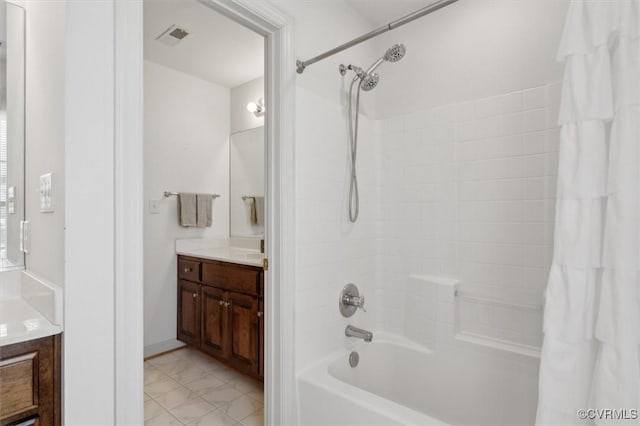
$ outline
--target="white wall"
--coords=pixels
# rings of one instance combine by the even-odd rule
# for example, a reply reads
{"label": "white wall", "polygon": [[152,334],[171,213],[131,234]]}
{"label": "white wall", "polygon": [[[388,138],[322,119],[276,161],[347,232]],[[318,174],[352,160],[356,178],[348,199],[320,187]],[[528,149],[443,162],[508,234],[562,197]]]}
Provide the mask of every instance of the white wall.
{"label": "white wall", "polygon": [[[26,1],[20,4],[26,9],[26,33],[27,47],[26,70],[26,172],[25,185],[26,209],[25,216],[31,223],[31,251],[26,257],[27,269],[59,285],[64,285],[65,202],[64,133],[65,46],[64,36],[66,27],[65,1],[50,2]],[[51,213],[41,213],[39,209],[39,175],[53,172],[55,212]]]}
{"label": "white wall", "polygon": [[264,98],[264,77],[260,77],[238,86],[231,89],[230,98],[230,121],[230,131],[232,134],[238,132],[259,127],[264,125],[264,116],[258,117],[246,110],[246,105],[250,102],[257,102],[259,98]]}
{"label": "white wall", "polygon": [[406,57],[397,63],[384,65],[379,68],[380,83],[376,91],[377,101],[376,118],[385,118],[431,107],[440,106],[471,99],[477,99],[539,86],[557,80],[563,66],[554,61],[569,0],[475,0],[457,2],[432,14],[383,35],[376,39],[380,46],[380,55],[392,44],[402,42],[407,46]]}
{"label": "white wall", "polygon": [[[175,238],[227,237],[229,233],[229,161],[229,89],[211,83],[145,60],[144,121],[145,195],[146,206],[144,255],[145,259],[145,347],[176,339],[176,269]],[[183,228],[178,225],[177,197],[163,198],[164,190],[175,192],[217,193],[222,196],[214,201],[213,228]],[[148,208],[149,200],[160,200],[160,214],[150,214]]]}

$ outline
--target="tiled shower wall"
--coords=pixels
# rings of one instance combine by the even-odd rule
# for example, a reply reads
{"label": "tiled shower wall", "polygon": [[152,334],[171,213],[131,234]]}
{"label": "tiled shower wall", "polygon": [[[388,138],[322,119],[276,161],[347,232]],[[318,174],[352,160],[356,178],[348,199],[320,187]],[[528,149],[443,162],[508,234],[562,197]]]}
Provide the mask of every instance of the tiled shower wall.
{"label": "tiled shower wall", "polygon": [[[543,293],[552,256],[554,207],[559,133],[557,124],[560,85],[555,83],[487,98],[424,110],[380,122],[381,147],[379,232],[380,238],[379,279],[377,287],[378,312],[377,321],[381,328],[409,335],[419,322],[436,316],[427,303],[420,317],[415,317],[416,295],[407,284],[410,273],[458,278],[460,283],[456,306],[458,332],[521,345],[540,346],[541,334]],[[427,335],[419,339],[428,344],[433,337]]]}
{"label": "tiled shower wall", "polygon": [[[347,324],[368,328],[374,328],[376,268],[378,251],[377,245],[378,223],[377,151],[376,122],[361,116],[359,150],[360,216],[356,225],[349,223],[347,217],[348,206],[349,156],[345,107],[299,86],[297,90],[296,203],[296,351],[297,368],[301,369],[335,351],[349,346],[355,340],[345,338],[344,331]],[[348,283],[356,283],[367,299],[367,312],[360,311],[353,318],[343,319],[338,309],[338,299],[341,289]]]}

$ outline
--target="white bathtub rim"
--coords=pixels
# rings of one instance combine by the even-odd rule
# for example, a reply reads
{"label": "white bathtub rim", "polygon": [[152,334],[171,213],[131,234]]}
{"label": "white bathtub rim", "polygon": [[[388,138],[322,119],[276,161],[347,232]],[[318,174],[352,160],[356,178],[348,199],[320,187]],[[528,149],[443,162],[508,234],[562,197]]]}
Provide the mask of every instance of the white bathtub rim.
{"label": "white bathtub rim", "polygon": [[298,380],[319,388],[327,392],[338,396],[343,399],[351,401],[370,411],[377,412],[388,418],[401,424],[421,426],[427,425],[442,426],[450,426],[450,425],[425,414],[417,411],[342,381],[332,376],[328,371],[328,363],[327,363],[298,376]]}
{"label": "white bathtub rim", "polygon": [[[344,358],[346,363],[346,354],[351,350],[346,348],[334,352],[330,355],[314,363],[298,374],[298,380],[316,387],[359,405],[366,409],[380,414],[402,424],[409,425],[449,426],[449,424],[425,414],[340,380],[329,373],[329,367],[334,361]],[[374,332],[374,342],[398,346],[429,355],[433,354],[432,350],[403,337],[388,332]],[[362,342],[356,346],[356,350],[360,347],[369,343]]]}

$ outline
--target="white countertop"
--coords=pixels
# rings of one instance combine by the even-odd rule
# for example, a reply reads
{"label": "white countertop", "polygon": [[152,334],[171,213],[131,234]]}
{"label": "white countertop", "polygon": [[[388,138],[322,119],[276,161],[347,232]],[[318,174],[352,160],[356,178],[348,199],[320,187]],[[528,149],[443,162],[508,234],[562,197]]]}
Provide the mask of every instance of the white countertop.
{"label": "white countertop", "polygon": [[57,334],[62,333],[62,326],[53,324],[22,298],[0,300],[0,346],[23,342]]}
{"label": "white countertop", "polygon": [[62,289],[26,271],[16,271],[16,273],[3,273],[0,279],[0,346],[8,345],[37,339],[61,333],[63,329],[62,324]]}
{"label": "white countertop", "polygon": [[207,259],[233,263],[252,266],[262,267],[263,265],[264,254],[257,250],[226,246],[227,247],[184,249],[177,249],[177,254],[187,256]]}

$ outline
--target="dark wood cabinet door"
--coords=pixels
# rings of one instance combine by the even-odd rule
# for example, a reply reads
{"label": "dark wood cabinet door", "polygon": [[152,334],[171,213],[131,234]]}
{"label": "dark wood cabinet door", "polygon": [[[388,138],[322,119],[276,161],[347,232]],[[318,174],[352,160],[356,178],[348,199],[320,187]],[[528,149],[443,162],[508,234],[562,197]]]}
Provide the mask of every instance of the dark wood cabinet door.
{"label": "dark wood cabinet door", "polygon": [[264,322],[265,318],[264,311],[264,302],[260,300],[259,305],[258,317],[259,319],[259,331],[258,329],[259,337],[259,350],[258,371],[258,375],[261,379],[264,378]]}
{"label": "dark wood cabinet door", "polygon": [[201,315],[201,349],[210,354],[219,357],[226,357],[228,352],[228,318],[227,320],[228,313],[227,302],[225,299],[225,292],[219,289],[207,286],[202,286]]}
{"label": "dark wood cabinet door", "polygon": [[258,374],[258,359],[259,355],[258,350],[258,329],[259,323],[257,314],[258,310],[258,302],[257,298],[251,296],[230,292],[227,297],[230,304],[228,307],[229,311],[229,317],[230,347],[229,359],[237,368],[254,375]]}
{"label": "dark wood cabinet door", "polygon": [[189,281],[179,280],[178,285],[178,307],[177,330],[177,335],[178,339],[188,344],[198,346],[200,337],[200,298],[199,289],[200,285]]}
{"label": "dark wood cabinet door", "polygon": [[[37,424],[59,426],[61,422],[60,403],[61,384],[60,362],[61,339],[60,334],[35,340],[3,346],[0,351],[0,425]],[[29,422],[36,419],[34,423]]]}

